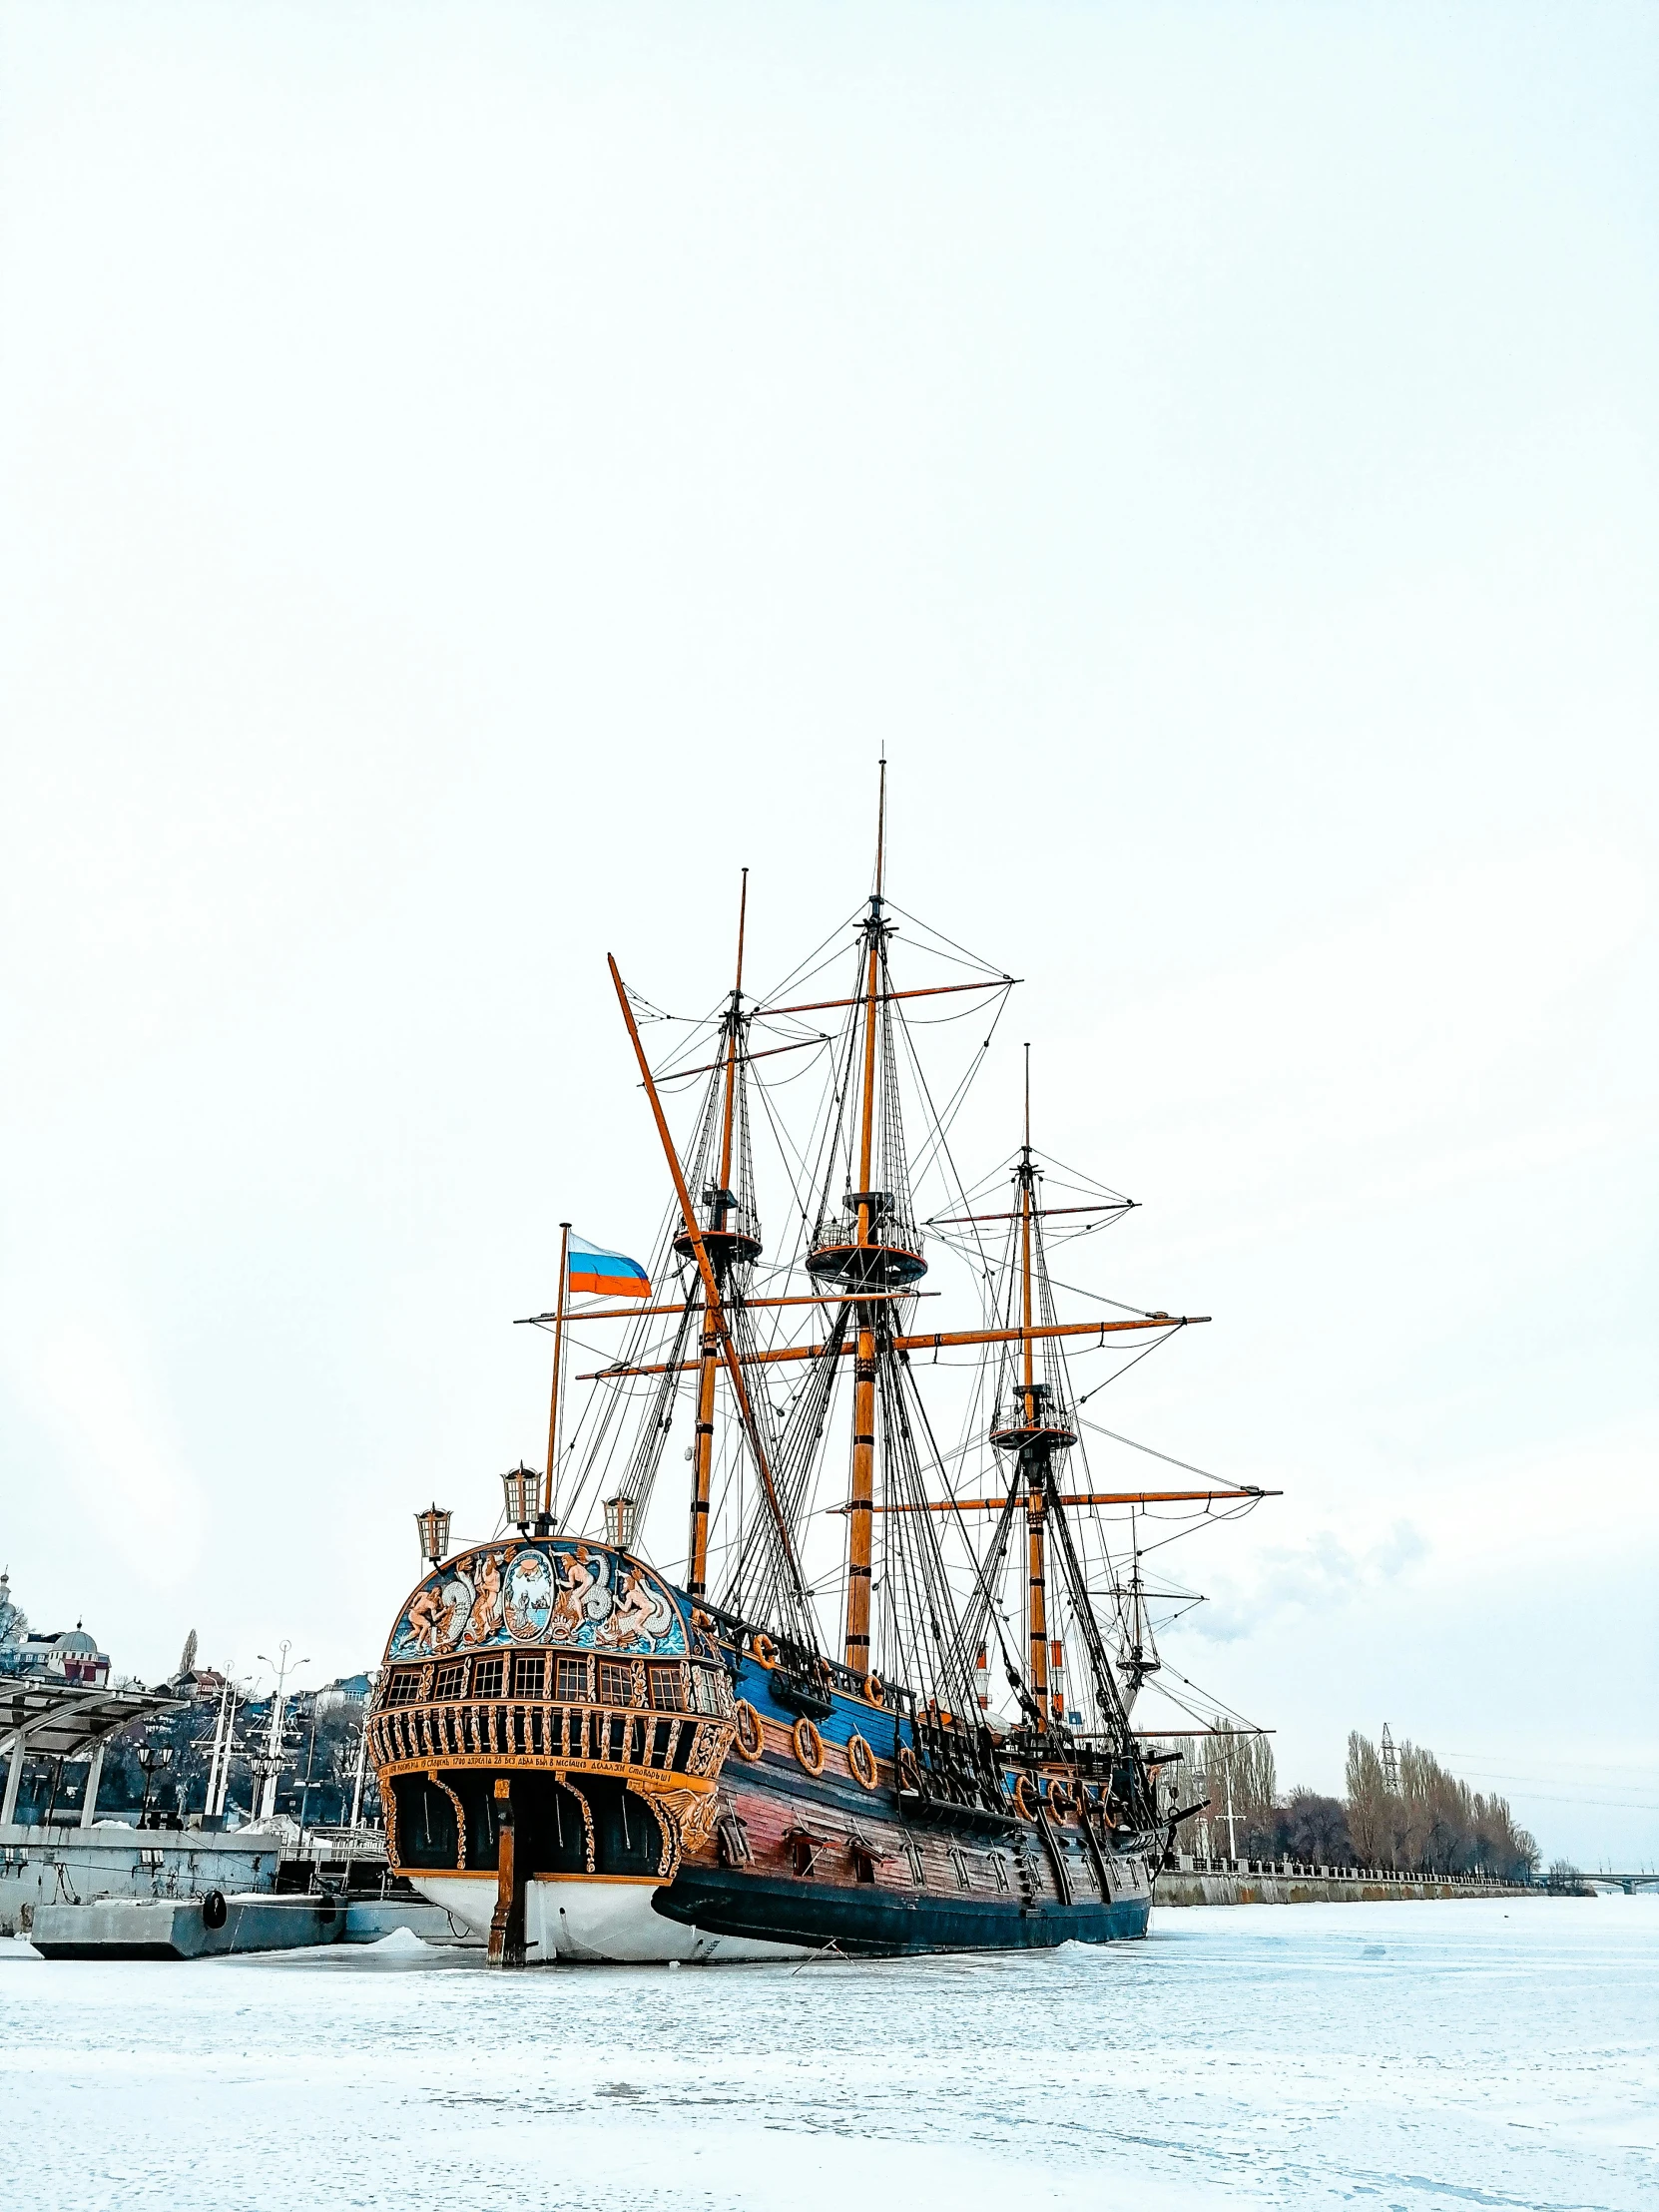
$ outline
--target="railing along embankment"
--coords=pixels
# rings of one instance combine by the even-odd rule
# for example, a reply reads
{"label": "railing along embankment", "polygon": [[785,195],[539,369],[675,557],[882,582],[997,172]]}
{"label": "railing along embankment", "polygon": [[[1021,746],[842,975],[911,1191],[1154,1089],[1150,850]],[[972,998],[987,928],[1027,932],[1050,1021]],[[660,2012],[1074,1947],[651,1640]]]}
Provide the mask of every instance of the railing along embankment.
{"label": "railing along embankment", "polygon": [[1309,1865],[1301,1862],[1210,1859],[1178,1855],[1157,1876],[1153,1902],[1163,1906],[1387,1902],[1528,1896],[1542,1892],[1477,1874],[1433,1875],[1403,1873],[1397,1870]]}

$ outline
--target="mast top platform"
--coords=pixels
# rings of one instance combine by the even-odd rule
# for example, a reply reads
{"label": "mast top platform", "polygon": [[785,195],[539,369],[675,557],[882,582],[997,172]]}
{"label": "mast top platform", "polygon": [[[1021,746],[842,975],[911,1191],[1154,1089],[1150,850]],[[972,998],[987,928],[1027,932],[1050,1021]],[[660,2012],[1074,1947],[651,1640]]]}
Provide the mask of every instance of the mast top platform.
{"label": "mast top platform", "polygon": [[822,1216],[806,1266],[811,1277],[856,1290],[904,1287],[920,1281],[927,1272],[920,1229],[898,1213],[893,1192],[884,1190],[844,1192],[839,1212]]}
{"label": "mast top platform", "polygon": [[[702,1242],[718,1272],[726,1272],[736,1267],[753,1263],[762,1254],[763,1246],[758,1215],[731,1188],[710,1186],[702,1193],[706,1217],[701,1230]],[[689,1231],[683,1227],[673,1240],[673,1250],[684,1260],[696,1259],[696,1245]]]}

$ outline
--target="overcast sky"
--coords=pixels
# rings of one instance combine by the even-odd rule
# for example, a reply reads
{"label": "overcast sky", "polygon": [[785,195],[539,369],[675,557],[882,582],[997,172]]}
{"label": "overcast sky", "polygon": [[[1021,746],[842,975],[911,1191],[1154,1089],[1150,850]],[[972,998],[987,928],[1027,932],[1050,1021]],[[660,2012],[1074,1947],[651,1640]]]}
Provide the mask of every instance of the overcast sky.
{"label": "overcast sky", "polygon": [[552,1300],[559,1218],[633,1251],[656,1226],[663,1175],[602,972],[607,948],[658,1003],[701,1009],[725,979],[737,866],[752,866],[752,961],[780,975],[865,888],[873,758],[892,760],[892,887],[903,904],[1024,978],[963,1142],[970,1173],[1005,1150],[1021,1036],[1035,1039],[1049,1145],[1145,1206],[1086,1260],[1092,1288],[1214,1318],[1111,1392],[1114,1427],[1285,1497],[1179,1560],[1214,1603],[1170,1640],[1173,1661],[1275,1730],[1281,1779],[1337,1788],[1350,1727],[1422,1741],[1586,1865],[1659,1857],[1655,1142],[1659,17],[1650,6],[1012,6],[100,5],[6,7],[0,97],[0,448],[5,466],[0,1559],[37,1627],[87,1620],[121,1668],[158,1677],[196,1626],[206,1659],[247,1669],[288,1635],[316,1680],[373,1660],[417,1562],[411,1511],[434,1494],[486,1527],[502,1467],[544,1452],[545,1342],[509,1321]]}

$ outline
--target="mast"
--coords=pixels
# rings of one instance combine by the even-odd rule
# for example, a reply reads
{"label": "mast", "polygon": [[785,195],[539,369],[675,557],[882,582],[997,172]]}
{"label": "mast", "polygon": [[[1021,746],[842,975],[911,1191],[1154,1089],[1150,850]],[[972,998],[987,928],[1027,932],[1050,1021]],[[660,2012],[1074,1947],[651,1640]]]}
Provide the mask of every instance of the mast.
{"label": "mast", "polygon": [[1132,1509],[1130,1517],[1132,1568],[1126,1595],[1128,1600],[1125,1645],[1121,1662],[1121,1671],[1124,1677],[1124,1700],[1126,1708],[1131,1708],[1142,1684],[1148,1676],[1160,1671],[1161,1663],[1147,1606],[1136,1515]]}
{"label": "mast", "polygon": [[[1047,1450],[1025,1449],[1020,1456],[1026,1479],[1025,1507],[1028,1557],[1028,1641],[1031,1690],[1044,1727],[1049,1715],[1045,1513],[1048,1466]],[[1032,1222],[1033,1176],[1030,1136],[1030,1043],[1024,1045],[1024,1127],[1018,1182],[1020,1198],[1020,1260],[1023,1343],[1023,1409],[1027,1432],[1037,1429],[1037,1388],[1034,1366],[1032,1255]]]}
{"label": "mast", "polygon": [[[705,1299],[699,1358],[699,1381],[688,1556],[688,1594],[695,1599],[706,1595],[709,1526],[713,1460],[715,1389],[721,1353],[714,1315]],[[724,1028],[724,1090],[719,1179],[714,1193],[705,1195],[713,1208],[714,1258],[717,1274],[723,1281],[731,1266],[724,1247],[726,1216],[733,1201],[732,1184],[734,1129],[738,1068],[742,1039],[742,991],[749,869],[742,870],[736,975]]]}
{"label": "mast", "polygon": [[547,1458],[543,1489],[542,1516],[545,1526],[539,1533],[551,1531],[559,1436],[561,1375],[564,1347],[564,1325],[567,1297],[568,1273],[568,1246],[571,1223],[561,1222],[561,1242],[555,1320]]}
{"label": "mast", "polygon": [[738,1037],[740,1022],[747,907],[747,882],[749,870],[747,866],[741,870],[740,912],[735,980],[729,1016],[729,1047],[727,1055],[721,1164],[721,1188],[729,1189],[731,1180]]}
{"label": "mast", "polygon": [[[1054,1459],[1076,1440],[1050,1382],[1037,1377],[1035,1346],[1073,1325],[1054,1325],[1046,1292],[1039,1230],[1043,1212],[1038,1203],[1039,1172],[1031,1141],[1030,1100],[1030,1043],[1025,1044],[1022,1142],[1014,1175],[1017,1203],[1010,1218],[1016,1235],[1020,1325],[1005,1334],[1020,1346],[1019,1376],[1006,1422],[999,1416],[990,1436],[993,1447],[1015,1457],[1010,1502],[1023,1491],[1027,1562],[1026,1614],[1030,1710],[1037,1727],[1046,1733],[1058,1723],[1065,1703],[1059,1694],[1059,1647],[1051,1644],[1048,1597],[1050,1522],[1061,1509],[1054,1483]],[[1056,1530],[1057,1541],[1065,1538],[1063,1525]]]}
{"label": "mast", "polygon": [[[874,1471],[875,1332],[873,1311],[860,1305],[855,1351],[852,1458],[848,1500],[848,1563],[843,1656],[847,1668],[863,1674],[869,1671]],[[871,1189],[878,991],[883,922],[885,756],[879,768],[877,836],[874,885],[865,926],[865,1000],[863,1010],[863,1063],[857,1199],[857,1245],[866,1254],[872,1242],[874,1196]]]}
{"label": "mast", "polygon": [[[683,1238],[676,1238],[676,1249],[688,1248],[699,1269],[705,1302],[768,1504],[787,1581],[785,1590],[803,1627],[811,1620],[811,1605],[789,1521],[777,1488],[765,1440],[754,1410],[740,1356],[728,1325],[711,1250],[712,1239],[701,1229],[625,986],[614,956],[606,955],[612,980],[670,1173],[683,1224]],[[758,1240],[740,1232],[728,1238],[729,1246],[758,1248]]]}

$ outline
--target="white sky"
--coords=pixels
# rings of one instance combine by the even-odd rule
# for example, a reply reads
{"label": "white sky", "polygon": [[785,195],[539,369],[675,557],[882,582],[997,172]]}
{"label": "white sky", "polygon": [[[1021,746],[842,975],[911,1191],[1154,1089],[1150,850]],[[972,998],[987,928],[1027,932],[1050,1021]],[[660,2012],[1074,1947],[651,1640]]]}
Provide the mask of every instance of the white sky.
{"label": "white sky", "polygon": [[1098,1402],[1114,1427],[1287,1495],[1178,1561],[1217,1601],[1171,1657],[1277,1731],[1281,1779],[1337,1787],[1350,1726],[1423,1740],[1585,1864],[1659,1855],[1654,1368],[1656,209],[1659,20],[1649,8],[181,6],[156,1],[0,14],[0,438],[5,466],[0,1554],[37,1625],[85,1617],[121,1665],[155,1677],[196,1625],[207,1658],[249,1666],[285,1633],[319,1677],[372,1659],[416,1563],[411,1511],[434,1493],[486,1524],[502,1465],[543,1456],[544,1342],[507,1324],[552,1298],[558,1218],[637,1250],[658,1218],[662,1174],[602,973],[607,948],[660,1004],[705,1006],[725,976],[737,865],[751,864],[758,970],[784,971],[864,888],[873,756],[893,760],[893,887],[901,902],[1025,978],[962,1151],[971,1172],[1004,1150],[1021,1036],[1035,1038],[1049,1146],[1145,1202],[1088,1264],[1105,1292],[1216,1317]]}

